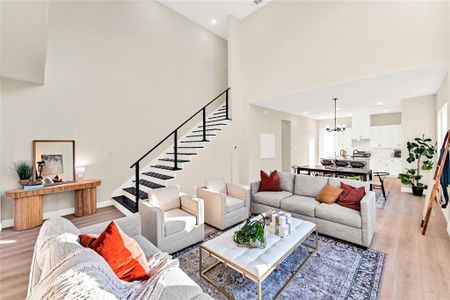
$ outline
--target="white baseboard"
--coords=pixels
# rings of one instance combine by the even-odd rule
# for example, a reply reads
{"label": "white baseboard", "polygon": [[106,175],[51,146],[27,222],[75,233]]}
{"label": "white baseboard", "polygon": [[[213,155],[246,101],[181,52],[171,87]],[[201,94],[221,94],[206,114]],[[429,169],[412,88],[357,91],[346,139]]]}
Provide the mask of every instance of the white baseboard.
{"label": "white baseboard", "polygon": [[402,184],[401,188],[401,192],[406,193],[412,193],[412,188],[407,186],[403,186]]}
{"label": "white baseboard", "polygon": [[[43,220],[58,216],[63,216],[72,214],[75,212],[74,207],[70,207],[72,208],[69,208],[57,210],[46,212],[43,213]],[[1,221],[0,228],[4,228],[13,227],[14,225],[14,220],[12,219],[6,219]],[[101,208],[114,205],[113,204],[113,200],[109,200],[105,201],[99,202],[97,204],[97,208]]]}

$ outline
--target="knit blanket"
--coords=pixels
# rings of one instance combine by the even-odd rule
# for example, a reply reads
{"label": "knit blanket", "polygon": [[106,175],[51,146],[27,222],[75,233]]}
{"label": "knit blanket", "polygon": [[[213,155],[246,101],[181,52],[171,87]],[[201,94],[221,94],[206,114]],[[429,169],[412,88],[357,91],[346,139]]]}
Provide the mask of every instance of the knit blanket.
{"label": "knit blanket", "polygon": [[159,298],[165,285],[164,280],[165,276],[170,269],[174,267],[178,267],[178,260],[174,260],[166,253],[158,253],[148,259],[151,272],[149,279],[144,281],[125,282],[119,279],[112,270],[104,259],[94,251],[88,248],[78,248],[66,254],[63,258],[34,288],[27,299],[52,299],[56,300],[65,299],[125,299],[136,300],[145,299],[151,300]]}

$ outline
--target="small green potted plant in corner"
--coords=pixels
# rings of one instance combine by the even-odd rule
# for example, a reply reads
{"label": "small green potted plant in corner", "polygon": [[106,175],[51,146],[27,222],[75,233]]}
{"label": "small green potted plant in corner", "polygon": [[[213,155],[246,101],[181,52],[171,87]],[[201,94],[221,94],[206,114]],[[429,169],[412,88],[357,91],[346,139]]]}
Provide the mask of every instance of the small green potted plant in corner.
{"label": "small green potted plant in corner", "polygon": [[419,171],[427,171],[432,169],[434,164],[432,160],[436,152],[436,148],[431,144],[432,140],[429,138],[425,138],[425,134],[420,138],[416,138],[412,141],[407,143],[408,156],[407,161],[409,163],[416,163],[417,168],[407,168],[405,173],[401,173],[397,176],[401,181],[402,184],[408,185],[412,185],[412,191],[413,195],[418,196],[422,196],[424,191],[427,187],[426,185],[420,182],[423,176]]}
{"label": "small green potted plant in corner", "polygon": [[31,163],[30,163],[26,161],[21,161],[14,164],[14,168],[16,173],[19,178],[19,183],[23,186],[29,185],[31,183],[33,171],[33,167],[32,167]]}

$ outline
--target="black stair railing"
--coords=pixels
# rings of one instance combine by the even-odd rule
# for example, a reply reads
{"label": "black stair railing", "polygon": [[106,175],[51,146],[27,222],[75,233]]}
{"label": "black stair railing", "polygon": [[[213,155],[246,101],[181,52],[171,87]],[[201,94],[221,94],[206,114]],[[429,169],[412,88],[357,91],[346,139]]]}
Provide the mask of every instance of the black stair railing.
{"label": "black stair railing", "polygon": [[142,156],[134,163],[129,168],[135,168],[135,208],[138,212],[138,203],[140,199],[139,191],[140,177],[140,162],[145,158],[157,148],[164,142],[172,136],[174,140],[174,164],[173,171],[181,170],[178,166],[178,130],[191,120],[202,111],[202,119],[203,137],[202,141],[207,142],[206,127],[206,108],[218,99],[225,94],[225,120],[230,120],[229,115],[229,94],[230,88],[227,88],[190,117],[169,134],[156,145],[148,151]]}

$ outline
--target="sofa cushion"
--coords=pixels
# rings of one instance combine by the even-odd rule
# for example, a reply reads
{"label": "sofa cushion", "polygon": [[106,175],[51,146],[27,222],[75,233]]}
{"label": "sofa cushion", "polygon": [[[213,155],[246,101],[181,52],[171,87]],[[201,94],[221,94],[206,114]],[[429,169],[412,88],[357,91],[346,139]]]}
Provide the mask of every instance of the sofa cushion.
{"label": "sofa cushion", "polygon": [[163,281],[162,279],[163,288],[162,293],[158,299],[161,300],[187,299],[192,299],[202,294],[202,290],[190,277],[179,268],[171,268],[165,276]]}
{"label": "sofa cushion", "polygon": [[160,207],[164,211],[168,211],[168,210],[180,208],[181,204],[180,195],[178,186],[170,186],[165,188],[155,189],[149,194],[149,201],[152,205],[156,207]]}
{"label": "sofa cushion", "polygon": [[211,191],[223,194],[227,194],[227,192],[226,183],[224,178],[218,178],[214,179],[210,179],[206,180],[206,188]]}
{"label": "sofa cushion", "polygon": [[328,184],[334,187],[339,188],[341,187],[340,183],[342,182],[346,184],[350,185],[357,188],[360,187],[364,186],[366,193],[369,191],[370,191],[370,186],[369,182],[361,181],[358,180],[344,179],[330,177],[328,180]]}
{"label": "sofa cushion", "polygon": [[281,208],[287,211],[311,217],[315,217],[315,210],[317,206],[319,206],[320,202],[316,201],[314,198],[296,195],[294,195],[289,197],[282,200],[281,203]]}
{"label": "sofa cushion", "polygon": [[275,170],[269,174],[261,170],[260,171],[260,180],[261,180],[258,192],[269,191],[274,191],[276,192],[281,191],[280,184],[280,179],[277,171]]}
{"label": "sofa cushion", "polygon": [[105,260],[117,276],[120,279],[128,282],[132,282],[136,280],[146,280],[149,278],[150,270],[145,254],[137,242],[122,231],[115,221],[112,221],[100,235],[92,234],[84,234],[80,235],[80,241],[83,246],[92,249],[104,258]]}
{"label": "sofa cushion", "polygon": [[360,203],[362,199],[365,195],[365,188],[363,187],[356,188],[350,185],[344,184],[346,183],[341,182],[341,188],[345,190],[336,202],[338,204],[345,207],[360,211]]}
{"label": "sofa cushion", "polygon": [[347,208],[335,203],[331,204],[321,203],[316,209],[316,217],[322,219],[341,224],[357,228],[361,228],[362,221],[361,220],[361,216],[359,212],[353,209]]}
{"label": "sofa cushion", "polygon": [[231,212],[243,207],[244,207],[244,201],[240,199],[228,196],[226,199],[226,212]]}
{"label": "sofa cushion", "polygon": [[279,177],[280,181],[280,186],[281,190],[286,191],[292,193],[294,192],[294,183],[295,175],[294,173],[286,172],[278,172]]}
{"label": "sofa cushion", "polygon": [[291,193],[283,191],[279,192],[259,192],[255,193],[252,197],[252,199],[254,202],[262,204],[273,207],[280,208],[280,204],[281,200],[290,196],[292,196],[292,193]]}
{"label": "sofa cushion", "polygon": [[143,236],[142,235],[138,235],[132,237],[139,245],[147,258],[157,253],[161,252],[160,250],[147,239]]}
{"label": "sofa cushion", "polygon": [[342,188],[336,188],[328,184],[326,184],[315,198],[317,201],[326,203],[330,204],[336,202],[336,201],[341,195],[344,191],[344,189]]}
{"label": "sofa cushion", "polygon": [[165,237],[175,233],[179,232],[196,225],[196,216],[190,214],[180,209],[173,209],[165,211],[164,215],[165,223],[164,222],[165,229]]}
{"label": "sofa cushion", "polygon": [[295,181],[294,194],[302,196],[311,197],[315,197],[328,182],[328,178],[326,177],[320,177],[304,175],[296,175],[295,177]]}

